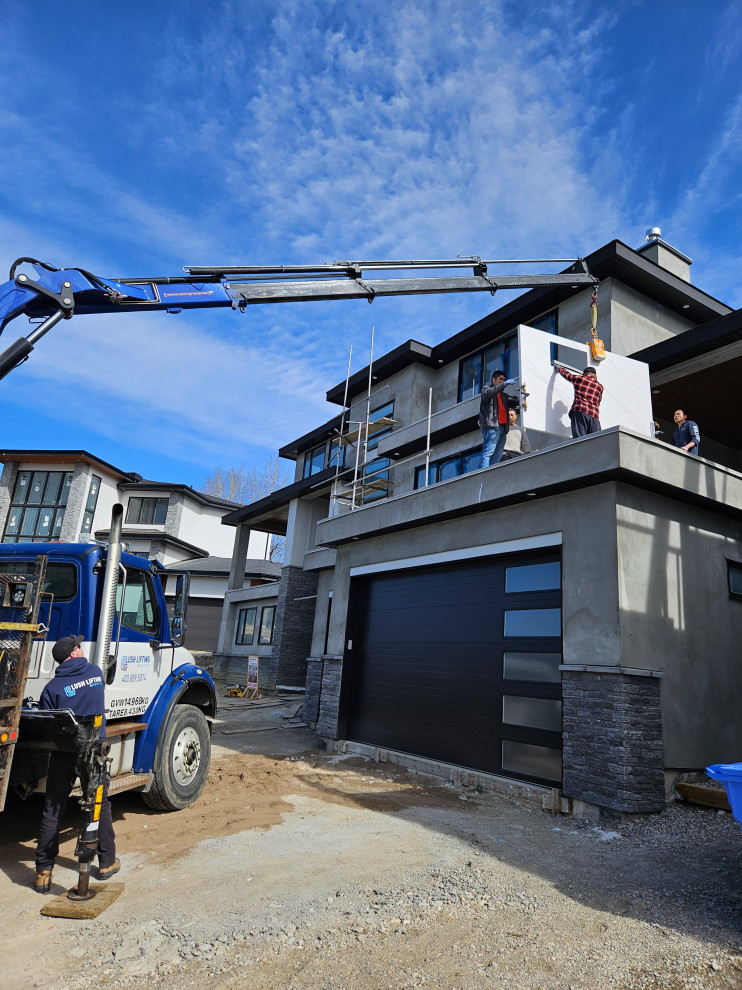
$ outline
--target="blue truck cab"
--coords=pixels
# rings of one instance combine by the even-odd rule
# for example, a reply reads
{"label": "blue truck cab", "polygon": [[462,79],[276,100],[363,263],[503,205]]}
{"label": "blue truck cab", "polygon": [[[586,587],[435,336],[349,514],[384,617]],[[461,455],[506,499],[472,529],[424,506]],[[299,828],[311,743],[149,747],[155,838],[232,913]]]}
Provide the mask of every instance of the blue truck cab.
{"label": "blue truck cab", "polygon": [[[102,665],[105,674],[107,735],[111,744],[111,794],[128,789],[140,790],[149,806],[163,810],[177,810],[191,804],[203,792],[210,763],[211,724],[216,714],[216,696],[213,682],[182,644],[185,630],[187,587],[175,572],[164,570],[159,563],[123,552],[114,564],[118,572],[110,625],[100,633],[106,640]],[[56,669],[51,647],[64,635],[84,635],[82,646],[88,661],[96,662],[104,598],[104,584],[109,548],[99,544],[34,543],[30,544],[0,544],[0,566],[17,574],[32,573],[37,555],[46,555],[47,563],[39,619],[48,629],[45,640],[34,641],[29,661],[24,703],[11,784],[28,792],[38,786],[45,764],[36,754],[23,758],[25,733],[31,739],[35,717],[34,706]],[[171,619],[165,596],[165,582],[172,582],[176,601],[175,614]]]}

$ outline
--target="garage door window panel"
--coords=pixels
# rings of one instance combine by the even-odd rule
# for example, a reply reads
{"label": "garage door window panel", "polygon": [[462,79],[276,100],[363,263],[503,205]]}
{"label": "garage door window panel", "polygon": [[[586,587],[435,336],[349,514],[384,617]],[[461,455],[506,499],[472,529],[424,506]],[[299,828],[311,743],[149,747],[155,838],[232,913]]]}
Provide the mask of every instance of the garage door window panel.
{"label": "garage door window panel", "polygon": [[505,589],[506,594],[536,591],[557,590],[561,589],[561,567],[559,561],[545,563],[522,565],[506,568]]}
{"label": "garage door window panel", "polygon": [[523,776],[555,780],[561,780],[562,770],[562,754],[560,749],[509,740],[502,740],[502,766],[504,770]]}
{"label": "garage door window panel", "polygon": [[544,682],[555,684],[561,684],[561,674],[559,667],[562,661],[562,653],[514,652],[504,652],[503,657],[503,679],[510,681]]}
{"label": "garage door window panel", "polygon": [[561,701],[539,698],[508,695],[504,695],[502,699],[503,705],[502,720],[505,725],[517,725],[549,731],[561,732],[562,724],[562,708]]}
{"label": "garage door window panel", "polygon": [[504,611],[504,637],[538,638],[543,637],[555,638],[561,636],[561,609],[553,608],[551,609],[530,609],[508,610]]}

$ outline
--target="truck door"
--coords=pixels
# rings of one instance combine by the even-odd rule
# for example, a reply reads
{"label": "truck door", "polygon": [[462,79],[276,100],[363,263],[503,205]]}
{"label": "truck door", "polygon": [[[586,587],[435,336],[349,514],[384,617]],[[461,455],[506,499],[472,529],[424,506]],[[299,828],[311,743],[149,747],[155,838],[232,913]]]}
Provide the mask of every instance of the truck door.
{"label": "truck door", "polygon": [[163,652],[159,647],[164,618],[161,612],[153,577],[149,572],[127,565],[125,576],[120,576],[117,594],[116,610],[121,622],[114,620],[113,639],[119,638],[117,659],[112,678],[106,689],[107,718],[112,719],[137,717],[145,712],[158,689],[166,672],[163,668]]}

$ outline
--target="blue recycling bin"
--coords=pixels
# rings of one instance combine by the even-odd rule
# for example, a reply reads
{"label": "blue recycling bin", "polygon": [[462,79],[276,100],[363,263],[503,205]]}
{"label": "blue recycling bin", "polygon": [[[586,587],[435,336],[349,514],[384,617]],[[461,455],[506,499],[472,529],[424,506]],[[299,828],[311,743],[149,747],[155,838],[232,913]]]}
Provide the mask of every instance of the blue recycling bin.
{"label": "blue recycling bin", "polygon": [[714,779],[722,781],[726,791],[733,815],[742,826],[742,762],[732,764],[720,764],[712,765],[706,768],[707,775]]}

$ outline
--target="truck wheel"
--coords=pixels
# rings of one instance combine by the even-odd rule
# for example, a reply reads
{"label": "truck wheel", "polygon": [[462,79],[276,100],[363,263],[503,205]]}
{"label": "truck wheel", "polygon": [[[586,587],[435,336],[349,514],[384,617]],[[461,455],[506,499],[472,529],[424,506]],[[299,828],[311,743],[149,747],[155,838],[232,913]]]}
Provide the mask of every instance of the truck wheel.
{"label": "truck wheel", "polygon": [[168,811],[181,810],[194,802],[203,791],[209,771],[211,740],[207,721],[202,711],[191,705],[177,705],[169,717],[155,761],[154,776],[150,791],[143,794],[144,801],[151,808]]}

